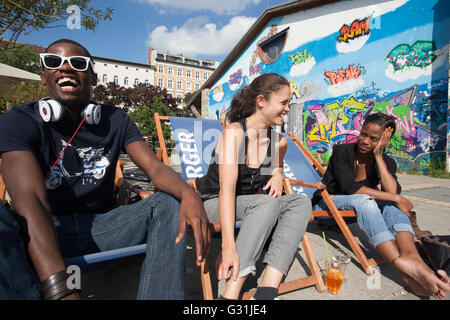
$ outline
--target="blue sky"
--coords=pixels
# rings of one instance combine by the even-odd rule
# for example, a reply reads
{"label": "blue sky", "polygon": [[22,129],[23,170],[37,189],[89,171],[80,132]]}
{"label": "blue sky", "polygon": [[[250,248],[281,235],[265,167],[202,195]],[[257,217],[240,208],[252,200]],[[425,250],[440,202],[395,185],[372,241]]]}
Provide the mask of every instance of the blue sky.
{"label": "blue sky", "polygon": [[162,52],[181,53],[185,56],[203,59],[207,58],[221,62],[266,8],[289,2],[289,0],[93,0],[90,4],[96,8],[103,9],[113,6],[114,10],[112,21],[102,22],[94,32],[81,29],[67,29],[65,20],[58,23],[61,27],[32,32],[28,35],[23,35],[17,40],[20,42],[46,46],[55,40],[62,38],[68,38],[79,42],[87,48],[92,55],[141,63],[148,63],[148,47],[150,46]]}

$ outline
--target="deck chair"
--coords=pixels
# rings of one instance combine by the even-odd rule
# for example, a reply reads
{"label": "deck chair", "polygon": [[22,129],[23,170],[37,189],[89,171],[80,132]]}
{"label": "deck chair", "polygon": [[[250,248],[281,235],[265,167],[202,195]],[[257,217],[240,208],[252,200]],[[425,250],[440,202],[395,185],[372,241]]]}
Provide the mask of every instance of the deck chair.
{"label": "deck chair", "polygon": [[374,259],[367,259],[361,248],[349,228],[344,218],[351,217],[356,217],[356,212],[352,210],[338,210],[334,204],[329,194],[326,189],[317,186],[317,182],[321,182],[321,178],[318,173],[319,171],[323,176],[325,169],[321,164],[318,159],[314,157],[298,138],[292,134],[285,134],[288,141],[288,150],[285,159],[284,173],[289,177],[294,190],[300,186],[298,179],[303,181],[302,189],[295,191],[306,193],[311,199],[315,190],[320,189],[321,195],[329,210],[323,211],[313,211],[312,218],[322,217],[329,217],[334,219],[347,241],[366,274],[372,274],[372,266],[378,265]]}
{"label": "deck chair", "polygon": [[[157,112],[154,115],[160,145],[162,160],[166,165],[169,165],[168,155],[162,129],[162,122],[170,122],[170,124],[180,160],[182,174],[185,181],[195,188],[195,178],[203,176],[207,171],[209,165],[211,153],[216,144],[222,130],[222,123],[218,120],[172,117],[160,116]],[[306,231],[302,240],[302,244],[307,260],[311,275],[305,278],[281,283],[279,290],[279,294],[285,293],[311,286],[315,286],[317,291],[323,292],[325,289],[322,277]],[[213,299],[211,280],[207,260],[205,257],[200,269],[203,294],[205,300],[209,300]],[[210,228],[213,233],[219,233],[221,230],[220,223],[210,223]],[[256,291],[252,290],[247,292],[243,293],[242,299],[250,299]],[[293,192],[289,187],[290,185],[289,180],[285,179],[285,189],[287,193]],[[236,222],[236,228],[241,227],[241,222]]]}
{"label": "deck chair", "polygon": [[[76,265],[83,269],[92,270],[92,266],[99,263],[116,260],[117,259],[138,254],[145,253],[146,249],[146,244],[139,245],[116,249],[107,251],[72,257],[65,259],[66,266],[72,265]],[[115,188],[119,190],[118,194],[125,193],[119,200],[121,204],[126,204],[128,201],[127,195],[129,191],[135,192],[140,197],[144,199],[153,193],[137,188],[132,189],[134,190],[128,190],[126,187],[130,185],[123,179],[123,170],[124,164],[123,160],[119,160],[116,169],[115,184]],[[12,207],[12,205],[2,178],[1,159],[0,162],[0,204],[10,207]]]}

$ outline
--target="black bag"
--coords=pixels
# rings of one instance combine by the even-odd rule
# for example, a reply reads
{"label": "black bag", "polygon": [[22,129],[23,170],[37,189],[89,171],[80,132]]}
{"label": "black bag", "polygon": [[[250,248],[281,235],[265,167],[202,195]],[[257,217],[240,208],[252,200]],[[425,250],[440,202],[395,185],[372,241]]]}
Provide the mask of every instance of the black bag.
{"label": "black bag", "polygon": [[450,271],[450,235],[445,235],[441,236],[437,235],[430,236],[422,237],[419,239],[422,245],[423,252],[428,260],[429,264],[435,272],[440,269],[445,271],[448,275]]}

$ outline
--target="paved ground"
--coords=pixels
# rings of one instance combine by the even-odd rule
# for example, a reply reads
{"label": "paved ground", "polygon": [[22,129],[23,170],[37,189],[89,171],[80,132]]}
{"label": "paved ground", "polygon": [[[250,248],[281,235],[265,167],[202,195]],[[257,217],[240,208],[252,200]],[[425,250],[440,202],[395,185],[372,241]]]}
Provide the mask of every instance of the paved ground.
{"label": "paved ground", "polygon": [[[312,248],[322,272],[327,258],[322,236],[324,231],[328,242],[328,249],[331,256],[343,251],[351,256],[351,260],[347,267],[341,293],[335,296],[327,293],[319,293],[312,287],[282,295],[278,298],[284,300],[352,300],[356,299],[369,300],[409,300],[430,299],[416,296],[405,289],[402,280],[390,265],[383,264],[379,267],[380,275],[378,286],[374,277],[370,279],[362,270],[350,248],[340,231],[325,228],[314,222],[309,224],[307,231],[311,242]],[[429,230],[435,235],[450,235],[450,180],[433,178],[421,175],[412,175],[400,174],[398,178],[403,187],[403,194],[414,203],[418,219],[418,223],[422,230]],[[82,280],[83,294],[86,299],[135,299],[142,256],[135,256],[121,261],[103,270],[84,274]],[[195,249],[193,243],[192,236],[189,232],[188,236],[186,282],[186,299],[202,300],[202,294],[199,271],[194,262]],[[303,277],[309,274],[307,270],[304,252],[300,246],[294,262],[286,280]],[[369,246],[365,237],[355,223],[348,225],[357,238],[363,250],[368,257],[375,257],[375,251]],[[220,239],[214,238],[209,256],[211,265],[220,250]],[[213,289],[216,295],[220,290],[222,283],[213,278]],[[257,279],[253,278],[247,281],[247,289],[256,287]],[[136,168],[126,163],[125,173],[137,173]],[[177,165],[173,162],[173,167],[177,170]],[[445,299],[450,301],[450,294]]]}

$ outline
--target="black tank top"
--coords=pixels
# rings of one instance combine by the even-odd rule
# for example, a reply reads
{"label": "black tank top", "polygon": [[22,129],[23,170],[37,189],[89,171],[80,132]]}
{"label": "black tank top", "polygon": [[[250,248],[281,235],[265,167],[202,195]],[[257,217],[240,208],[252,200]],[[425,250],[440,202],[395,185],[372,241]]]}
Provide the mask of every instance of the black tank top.
{"label": "black tank top", "polygon": [[[266,194],[269,190],[262,190],[271,177],[271,170],[270,170],[272,163],[271,154],[274,154],[271,136],[272,132],[270,127],[268,131],[269,142],[266,155],[259,168],[249,168],[246,163],[248,146],[248,139],[246,123],[246,119],[242,119],[238,121],[244,132],[244,143],[241,143],[239,151],[238,177],[236,187],[236,195],[244,195],[261,193]],[[220,190],[219,177],[219,170],[218,161],[219,157],[214,148],[212,152],[211,159],[207,174],[200,178],[196,178],[197,189],[203,200],[219,197],[218,196]]]}

